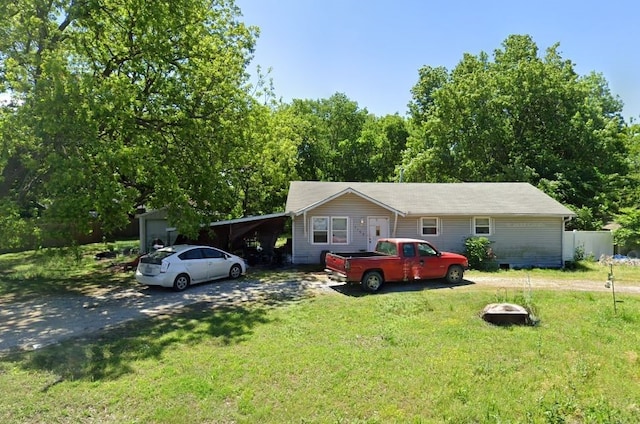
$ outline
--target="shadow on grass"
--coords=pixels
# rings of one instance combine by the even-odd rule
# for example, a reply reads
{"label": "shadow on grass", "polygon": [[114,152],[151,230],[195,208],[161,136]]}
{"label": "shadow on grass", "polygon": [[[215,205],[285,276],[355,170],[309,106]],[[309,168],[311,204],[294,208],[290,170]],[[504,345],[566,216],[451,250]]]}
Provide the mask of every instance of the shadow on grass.
{"label": "shadow on grass", "polygon": [[135,279],[132,273],[117,273],[106,270],[96,270],[95,272],[83,275],[75,275],[55,277],[47,277],[42,275],[24,278],[7,278],[7,276],[0,274],[0,296],[7,296],[11,297],[13,301],[21,301],[45,295],[81,295],[95,289],[134,287],[136,286]]}
{"label": "shadow on grass", "polygon": [[[476,284],[472,281],[468,280],[462,280],[461,282],[452,284],[442,280],[422,280],[415,282],[399,282],[385,283],[376,294],[394,293],[401,292],[415,292],[429,290],[448,289]],[[360,297],[373,294],[363,290],[359,284],[344,284],[340,285],[332,285],[331,288],[335,291],[344,295],[355,297]]]}
{"label": "shadow on grass", "polygon": [[159,359],[166,350],[175,345],[194,345],[204,342],[220,346],[243,342],[251,335],[255,326],[269,322],[265,309],[253,307],[214,307],[205,301],[182,308],[179,313],[157,317],[152,319],[134,321],[89,337],[70,340],[34,351],[13,353],[5,357],[0,357],[0,362],[11,362],[26,370],[42,372],[51,372],[59,377],[41,390],[46,392],[52,385],[69,380],[102,381],[116,379],[134,371],[131,364],[137,361],[151,359]]}
{"label": "shadow on grass", "polygon": [[112,286],[124,287],[136,285],[133,272],[122,272],[122,268],[114,267],[117,263],[130,261],[130,257],[122,256],[109,261],[98,261],[87,255],[78,261],[66,253],[61,253],[56,250],[47,251],[8,255],[2,255],[0,265],[0,296],[7,296],[16,301],[24,300],[45,295],[83,294],[92,289],[101,289]]}

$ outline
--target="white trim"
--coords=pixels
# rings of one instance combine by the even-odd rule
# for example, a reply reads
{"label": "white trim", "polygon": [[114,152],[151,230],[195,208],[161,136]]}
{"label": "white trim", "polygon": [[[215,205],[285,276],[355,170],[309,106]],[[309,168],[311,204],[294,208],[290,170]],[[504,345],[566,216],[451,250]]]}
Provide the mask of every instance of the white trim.
{"label": "white trim", "polygon": [[[330,244],[330,240],[331,220],[329,216],[311,216],[310,220],[309,239],[310,244],[315,245],[326,245]],[[326,242],[315,242],[314,237],[316,231],[314,227],[314,220],[319,220],[321,219],[326,220]]]}
{"label": "white trim", "polygon": [[[494,224],[492,218],[487,216],[474,216],[471,220],[471,233],[475,236],[489,236],[493,235],[494,231]],[[479,219],[488,220],[489,232],[487,233],[480,233],[476,232],[477,225],[475,221]]]}
{"label": "white trim", "polygon": [[[420,237],[435,237],[440,236],[441,230],[441,223],[439,217],[429,216],[423,216],[425,217],[420,217],[417,221],[418,228],[417,233]],[[431,220],[435,220],[435,227],[429,226],[426,228],[435,228],[435,234],[423,234],[423,230],[425,227],[423,223],[425,219]]]}
{"label": "white trim", "polygon": [[[346,216],[323,216],[311,216],[310,221],[309,241],[311,245],[341,245],[339,246],[349,245],[351,241],[350,224],[350,217]],[[326,220],[327,224],[327,242],[315,242],[314,237],[315,231],[313,223],[315,219],[321,219]],[[346,228],[343,230],[336,230],[339,231],[344,231],[346,236],[346,242],[344,243],[334,242],[334,220],[341,219],[346,220]]]}
{"label": "white trim", "polygon": [[[330,244],[335,245],[349,245],[351,237],[350,232],[350,220],[348,216],[331,216],[330,219]],[[346,226],[344,230],[337,230],[340,231],[344,231],[346,236],[346,243],[337,243],[333,241],[334,233],[334,219],[346,219]]]}

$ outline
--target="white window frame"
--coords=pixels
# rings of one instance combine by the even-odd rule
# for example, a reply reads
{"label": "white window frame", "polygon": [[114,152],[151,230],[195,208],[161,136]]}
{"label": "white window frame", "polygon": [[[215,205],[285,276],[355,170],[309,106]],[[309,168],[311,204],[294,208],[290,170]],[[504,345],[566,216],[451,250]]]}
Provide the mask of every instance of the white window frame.
{"label": "white window frame", "polygon": [[[490,217],[484,216],[479,216],[477,217],[473,217],[472,222],[472,232],[474,236],[489,236],[493,234],[493,221]],[[478,221],[479,220],[484,220],[488,221],[488,225],[481,225],[483,228],[488,226],[488,233],[481,232],[477,232],[478,226],[479,228]]]}
{"label": "white window frame", "polygon": [[[424,237],[434,237],[440,235],[440,219],[437,217],[421,217],[418,221],[418,235]],[[424,223],[425,220],[435,220],[435,226],[425,226]],[[426,234],[422,231],[426,228],[434,228],[436,232],[432,234],[430,233]]]}
{"label": "white window frame", "polygon": [[[311,244],[320,245],[330,244],[330,221],[331,223],[330,217],[326,216],[312,216],[311,219],[311,225],[310,238]],[[315,236],[316,232],[322,232],[323,230],[316,231],[314,224],[316,220],[325,220],[326,224],[326,230],[323,231],[326,232],[326,242],[315,242]]]}
{"label": "white window frame", "polygon": [[[330,220],[331,225],[330,226],[330,244],[341,245],[348,245],[350,241],[349,232],[349,217],[345,216],[332,216]],[[345,243],[339,242],[334,242],[334,231],[344,232],[345,236]],[[338,220],[336,219],[345,220],[345,230],[334,230],[334,220]]]}
{"label": "white window frame", "polygon": [[[314,245],[348,245],[350,242],[349,217],[345,216],[312,216],[311,221],[310,242]],[[346,228],[343,230],[334,230],[334,220],[338,220],[336,219],[346,220]],[[344,232],[346,242],[343,243],[334,241],[334,231]],[[325,230],[317,230],[313,227],[316,220],[325,220],[327,229]],[[321,233],[326,231],[326,242],[316,242],[314,237],[316,233]]]}

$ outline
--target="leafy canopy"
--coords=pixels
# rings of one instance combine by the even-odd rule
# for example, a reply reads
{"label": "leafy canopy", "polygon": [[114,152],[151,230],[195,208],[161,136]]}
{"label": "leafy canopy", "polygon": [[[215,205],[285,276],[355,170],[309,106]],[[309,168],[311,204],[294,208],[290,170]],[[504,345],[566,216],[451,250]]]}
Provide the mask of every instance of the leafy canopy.
{"label": "leafy canopy", "polygon": [[238,22],[240,13],[231,0],[180,0],[153,2],[138,0],[18,0],[0,5],[0,81],[15,101],[0,112],[0,131],[4,143],[0,159],[3,209],[18,211],[22,218],[46,228],[46,222],[55,222],[57,228],[88,231],[95,216],[107,231],[123,226],[138,206],[167,207],[172,221],[184,231],[194,231],[200,223],[227,215],[235,207],[238,164],[247,143],[243,131],[256,107],[249,93],[245,69],[251,57],[257,30]]}
{"label": "leafy canopy", "polygon": [[616,211],[618,199],[615,194],[620,187],[620,175],[626,174],[625,149],[620,136],[623,121],[620,114],[622,105],[610,92],[604,78],[597,73],[581,77],[577,75],[571,62],[560,57],[557,44],[547,49],[545,56],[540,58],[537,46],[529,36],[514,35],[507,38],[500,49],[495,50],[492,59],[484,51],[478,55],[465,54],[459,64],[450,72],[440,68],[425,67],[420,70],[418,82],[412,91],[413,97],[410,107],[412,115],[412,132],[403,155],[402,166],[406,180],[431,182],[480,181],[525,181],[537,186],[558,200],[577,209],[585,208],[593,217],[596,224]]}

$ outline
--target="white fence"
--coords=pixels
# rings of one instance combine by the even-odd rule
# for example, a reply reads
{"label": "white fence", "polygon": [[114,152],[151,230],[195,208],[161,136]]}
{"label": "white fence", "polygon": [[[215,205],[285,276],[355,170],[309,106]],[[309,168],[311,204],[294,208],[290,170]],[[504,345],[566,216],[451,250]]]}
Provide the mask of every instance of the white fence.
{"label": "white fence", "polygon": [[572,261],[577,248],[584,252],[585,257],[592,256],[597,260],[603,255],[612,256],[614,251],[613,234],[611,231],[572,231],[565,231],[563,237],[563,261]]}

